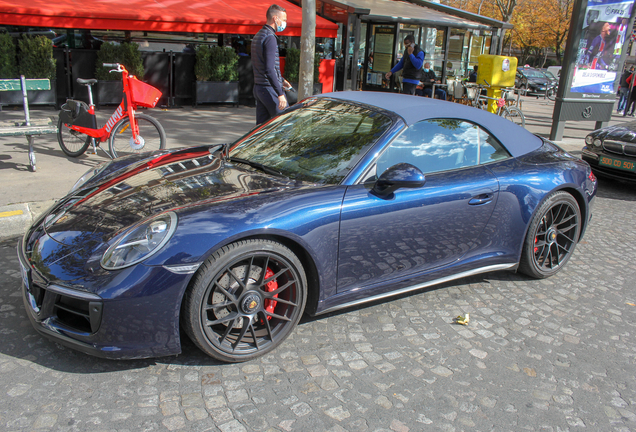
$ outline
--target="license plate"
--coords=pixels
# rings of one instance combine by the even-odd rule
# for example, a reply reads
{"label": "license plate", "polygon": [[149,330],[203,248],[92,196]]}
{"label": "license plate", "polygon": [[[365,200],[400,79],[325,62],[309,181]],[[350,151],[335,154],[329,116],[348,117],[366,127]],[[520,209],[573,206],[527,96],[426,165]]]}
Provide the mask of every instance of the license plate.
{"label": "license plate", "polygon": [[617,169],[633,172],[636,172],[636,163],[632,161],[628,161],[620,159],[613,158],[605,156],[600,156],[599,161],[599,165],[610,167]]}

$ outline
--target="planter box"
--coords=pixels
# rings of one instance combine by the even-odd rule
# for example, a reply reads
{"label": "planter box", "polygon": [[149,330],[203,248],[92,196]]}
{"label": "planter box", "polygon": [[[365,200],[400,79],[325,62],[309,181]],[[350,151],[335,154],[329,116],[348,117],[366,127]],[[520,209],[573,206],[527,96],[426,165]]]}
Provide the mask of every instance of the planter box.
{"label": "planter box", "polygon": [[[51,90],[31,90],[27,91],[28,105],[47,105],[56,106],[57,102],[56,84],[56,80],[50,80]],[[23,97],[21,91],[4,91],[0,93],[0,106],[16,105],[23,106]]]}
{"label": "planter box", "polygon": [[92,89],[96,105],[118,105],[121,103],[123,96],[123,81],[101,81],[100,79]]}
{"label": "planter box", "polygon": [[202,103],[227,103],[238,104],[239,98],[239,85],[238,81],[217,82],[203,81],[196,81],[194,95],[195,95],[194,102],[195,106]]}

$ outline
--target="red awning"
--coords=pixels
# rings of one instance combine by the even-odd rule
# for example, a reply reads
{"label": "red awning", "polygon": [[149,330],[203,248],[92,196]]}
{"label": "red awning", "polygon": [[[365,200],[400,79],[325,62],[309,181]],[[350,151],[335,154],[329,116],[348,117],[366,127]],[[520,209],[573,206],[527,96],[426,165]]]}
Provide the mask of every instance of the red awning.
{"label": "red awning", "polygon": [[[287,29],[279,35],[290,36],[301,36],[302,11],[300,7],[283,0],[132,0],[128,1],[116,0],[26,0],[20,3],[13,0],[0,0],[0,24],[32,27],[146,31],[239,34],[255,34],[265,23],[266,10],[274,2],[285,8],[288,16]],[[332,38],[337,36],[337,25],[316,15],[316,37],[328,37]]]}

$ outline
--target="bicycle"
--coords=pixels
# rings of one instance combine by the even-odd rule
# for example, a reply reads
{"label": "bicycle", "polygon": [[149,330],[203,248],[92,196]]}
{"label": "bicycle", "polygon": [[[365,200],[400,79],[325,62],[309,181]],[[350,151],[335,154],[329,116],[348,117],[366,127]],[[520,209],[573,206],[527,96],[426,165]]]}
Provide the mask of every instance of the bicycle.
{"label": "bicycle", "polygon": [[166,145],[166,135],[164,129],[158,121],[150,116],[135,112],[139,106],[153,108],[163,93],[150,85],[138,80],[135,76],[129,75],[124,66],[118,63],[110,64],[104,62],[103,66],[114,68],[111,72],[122,72],[123,90],[123,100],[102,128],[97,128],[93,99],[91,90],[91,86],[97,83],[97,79],[85,79],[77,78],[78,83],[87,87],[89,103],[73,99],[67,99],[60,112],[58,122],[58,141],[63,152],[70,157],[77,157],[83,154],[92,143],[95,154],[100,143],[109,140],[109,152],[102,149],[112,159],[125,155],[145,151],[164,149]]}
{"label": "bicycle", "polygon": [[[525,117],[522,112],[517,106],[513,106],[507,102],[507,97],[495,98],[480,94],[483,88],[489,87],[489,85],[485,86],[480,85],[476,89],[474,99],[471,100],[471,105],[477,108],[486,110],[488,106],[488,101],[492,100],[497,102],[497,106],[498,108],[496,114],[525,128]],[[507,96],[511,90],[507,89],[502,89],[505,93]],[[517,100],[517,105],[519,105],[519,100]]]}

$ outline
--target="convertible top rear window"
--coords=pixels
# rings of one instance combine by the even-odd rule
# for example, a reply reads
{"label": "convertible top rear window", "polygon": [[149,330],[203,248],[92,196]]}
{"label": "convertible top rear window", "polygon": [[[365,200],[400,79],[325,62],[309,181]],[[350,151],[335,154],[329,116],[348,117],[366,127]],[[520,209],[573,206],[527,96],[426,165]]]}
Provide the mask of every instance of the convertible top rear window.
{"label": "convertible top rear window", "polygon": [[231,153],[232,157],[247,160],[261,164],[280,172],[291,179],[326,184],[339,184],[365,153],[384,133],[391,126],[392,120],[384,114],[356,105],[337,100],[321,99],[300,108],[281,115],[266,126],[241,139]]}

